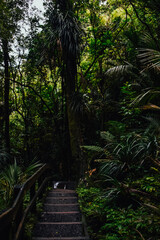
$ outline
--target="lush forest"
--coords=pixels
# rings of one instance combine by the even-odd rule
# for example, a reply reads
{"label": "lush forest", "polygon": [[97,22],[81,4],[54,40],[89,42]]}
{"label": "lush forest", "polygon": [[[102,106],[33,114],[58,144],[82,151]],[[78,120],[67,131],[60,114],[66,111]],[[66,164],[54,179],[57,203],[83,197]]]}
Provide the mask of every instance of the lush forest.
{"label": "lush forest", "polygon": [[160,162],[159,158],[160,144],[160,12],[160,0],[86,0],[82,1],[66,0],[44,0],[44,16],[36,9],[31,7],[31,0],[0,0],[0,7],[0,171],[0,209],[6,208],[11,202],[14,186],[24,181],[42,163],[51,163],[55,180],[74,180],[79,182],[77,190],[79,195],[81,208],[86,216],[89,232],[92,239],[99,240],[156,240],[160,239]]}

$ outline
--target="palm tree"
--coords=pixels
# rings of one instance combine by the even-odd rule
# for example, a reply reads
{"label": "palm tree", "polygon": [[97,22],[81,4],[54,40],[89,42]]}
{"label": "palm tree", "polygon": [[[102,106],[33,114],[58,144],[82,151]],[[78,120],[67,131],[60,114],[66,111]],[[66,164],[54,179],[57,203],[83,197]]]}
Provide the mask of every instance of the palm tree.
{"label": "palm tree", "polygon": [[76,114],[73,110],[72,105],[73,107],[73,97],[75,93],[76,89],[77,68],[77,64],[80,56],[81,44],[81,38],[82,32],[77,20],[74,14],[73,8],[73,4],[71,0],[54,0],[49,6],[47,14],[49,15],[47,26],[47,30],[49,41],[51,43],[58,48],[61,53],[61,57],[62,77],[64,79],[66,104],[68,122],[68,126],[70,138],[70,144],[72,156],[71,158],[75,160],[79,158],[79,154],[80,150],[79,146],[80,142],[80,131],[79,122]]}
{"label": "palm tree", "polygon": [[110,77],[114,78],[123,76],[128,75],[133,76],[137,82],[143,83],[147,80],[150,84],[152,86],[143,87],[139,87],[142,88],[142,92],[135,98],[131,104],[131,106],[141,106],[142,111],[143,110],[156,110],[154,111],[160,110],[159,101],[160,88],[159,85],[155,86],[153,79],[153,78],[158,80],[156,81],[159,82],[160,64],[160,51],[157,45],[157,43],[160,47],[160,42],[155,43],[155,42],[152,37],[148,33],[144,33],[141,37],[140,45],[143,45],[143,49],[142,47],[137,49],[138,52],[137,57],[139,61],[141,69],[140,68],[135,66],[130,63],[126,62],[126,64],[118,66],[113,67],[107,70],[105,74],[106,77]]}
{"label": "palm tree", "polygon": [[142,93],[136,97],[132,104],[133,105],[139,105],[143,106],[142,109],[160,110],[159,103],[160,105],[159,99],[160,89],[159,84],[160,64],[160,52],[159,48],[160,44],[159,40],[156,45],[154,41],[152,38],[149,34],[145,33],[142,37],[141,40],[144,47],[138,49],[138,57],[142,66],[143,70],[142,69],[141,73],[146,72],[148,76],[152,75],[151,76],[150,78],[156,80],[158,84],[158,85],[153,83],[155,82],[152,80],[153,84],[154,85],[148,88],[144,89],[143,89]]}

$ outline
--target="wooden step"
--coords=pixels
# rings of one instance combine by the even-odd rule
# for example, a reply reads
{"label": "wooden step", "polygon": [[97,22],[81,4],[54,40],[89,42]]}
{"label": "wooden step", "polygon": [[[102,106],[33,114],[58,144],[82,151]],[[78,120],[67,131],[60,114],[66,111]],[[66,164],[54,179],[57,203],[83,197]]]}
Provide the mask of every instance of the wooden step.
{"label": "wooden step", "polygon": [[44,204],[44,211],[47,212],[68,212],[75,211],[79,211],[79,204]]}
{"label": "wooden step", "polygon": [[33,236],[40,237],[48,238],[48,237],[52,238],[61,237],[75,237],[79,236],[83,237],[83,227],[81,222],[67,222],[55,223],[45,222],[41,222],[37,224],[34,230]]}
{"label": "wooden step", "polygon": [[39,220],[43,222],[69,222],[74,221],[72,222],[77,222],[81,221],[81,214],[78,210],[76,213],[76,211],[74,212],[44,212],[42,213],[40,218]]}
{"label": "wooden step", "polygon": [[89,238],[85,237],[68,237],[70,238],[66,237],[54,238],[45,238],[37,237],[39,238],[36,237],[31,240],[89,240]]}
{"label": "wooden step", "polygon": [[65,189],[53,189],[49,192],[61,192],[68,193],[66,192],[71,193],[75,193],[76,191],[75,190]]}
{"label": "wooden step", "polygon": [[[89,240],[88,235],[85,237],[83,225],[81,221],[81,215],[77,198],[77,194],[74,189],[74,184],[69,183],[65,182],[61,182],[58,187],[64,188],[66,189],[60,189],[56,188],[49,192],[48,196],[44,205],[44,212],[42,212],[41,216],[33,231],[33,236],[32,240]],[[54,186],[54,181],[53,184]]]}
{"label": "wooden step", "polygon": [[66,204],[71,203],[69,204],[76,203],[77,203],[77,197],[47,197],[46,199],[46,203],[49,204],[56,204],[57,203],[62,204]]}
{"label": "wooden step", "polygon": [[54,190],[56,191],[51,191],[48,193],[48,197],[77,197],[77,193],[74,191],[58,191]]}

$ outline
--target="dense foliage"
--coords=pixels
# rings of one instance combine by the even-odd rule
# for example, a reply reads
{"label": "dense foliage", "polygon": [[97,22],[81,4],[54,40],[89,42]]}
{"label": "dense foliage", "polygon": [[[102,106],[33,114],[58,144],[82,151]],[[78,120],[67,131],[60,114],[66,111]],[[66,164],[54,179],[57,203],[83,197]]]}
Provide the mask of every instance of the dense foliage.
{"label": "dense foliage", "polygon": [[[36,158],[42,162],[50,162],[53,166],[53,173],[57,179],[82,179],[79,190],[83,210],[87,217],[93,239],[160,239],[160,233],[158,224],[159,206],[159,180],[160,163],[159,159],[160,129],[159,113],[160,109],[160,18],[159,14],[160,8],[159,0],[86,0],[82,1],[66,0],[44,0],[45,11],[43,22],[38,11],[31,8],[31,1],[11,0],[1,0],[0,5],[0,138],[0,193],[7,202],[11,199],[14,185],[26,179],[26,170]],[[23,34],[22,26],[27,29],[27,34]],[[9,181],[4,180],[9,176]]]}
{"label": "dense foliage", "polygon": [[151,214],[149,210],[142,207],[132,209],[132,205],[125,207],[116,206],[113,204],[107,202],[105,196],[101,194],[103,194],[103,190],[99,188],[92,187],[88,189],[82,187],[78,189],[78,192],[81,200],[80,201],[83,213],[85,214],[88,225],[89,223],[88,231],[92,238],[92,239],[111,240],[124,239],[128,240],[133,239],[159,239],[159,230],[160,232],[159,223],[159,215]]}

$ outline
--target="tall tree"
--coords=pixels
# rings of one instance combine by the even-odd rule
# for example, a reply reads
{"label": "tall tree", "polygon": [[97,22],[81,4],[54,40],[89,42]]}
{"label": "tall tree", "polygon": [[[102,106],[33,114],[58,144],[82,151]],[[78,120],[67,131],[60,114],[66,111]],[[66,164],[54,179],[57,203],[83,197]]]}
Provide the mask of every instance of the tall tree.
{"label": "tall tree", "polygon": [[62,76],[64,79],[67,112],[70,141],[72,157],[72,161],[71,165],[74,166],[74,161],[79,158],[80,148],[79,149],[80,137],[80,131],[78,119],[75,112],[73,111],[72,106],[73,98],[76,91],[77,68],[77,64],[80,56],[81,40],[81,36],[82,32],[78,22],[75,16],[73,8],[73,1],[69,0],[66,1],[62,0],[59,1],[55,0],[50,5],[48,10],[49,16],[47,27],[50,29],[49,34],[50,41],[52,41],[54,45],[58,46],[62,54]]}
{"label": "tall tree", "polygon": [[0,30],[1,28],[0,35],[0,43],[2,48],[4,65],[4,115],[5,129],[4,133],[5,145],[6,152],[10,153],[10,146],[9,125],[9,117],[10,113],[9,104],[9,98],[10,78],[9,62],[10,58],[9,56],[10,48],[10,44],[13,43],[13,38],[19,28],[18,23],[23,17],[24,19],[24,8],[25,10],[27,6],[28,8],[28,2],[25,0],[11,0],[13,1],[6,0],[2,0],[0,4],[0,17],[1,15],[0,22]]}

